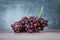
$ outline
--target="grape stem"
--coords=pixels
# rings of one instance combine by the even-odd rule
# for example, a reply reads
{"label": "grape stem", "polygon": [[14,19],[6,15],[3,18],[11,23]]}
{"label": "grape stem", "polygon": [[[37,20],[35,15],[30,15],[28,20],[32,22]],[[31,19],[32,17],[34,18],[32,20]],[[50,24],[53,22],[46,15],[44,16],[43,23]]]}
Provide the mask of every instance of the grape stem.
{"label": "grape stem", "polygon": [[44,7],[42,6],[40,11],[37,17],[39,19],[41,16],[43,12]]}

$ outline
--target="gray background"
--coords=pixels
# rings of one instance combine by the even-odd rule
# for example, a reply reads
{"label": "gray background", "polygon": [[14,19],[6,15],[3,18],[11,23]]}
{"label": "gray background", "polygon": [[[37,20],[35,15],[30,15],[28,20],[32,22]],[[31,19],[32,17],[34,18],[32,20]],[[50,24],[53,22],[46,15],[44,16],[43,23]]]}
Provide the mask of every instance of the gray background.
{"label": "gray background", "polygon": [[4,29],[8,30],[12,30],[11,29],[10,25],[15,22],[19,20],[24,16],[28,16],[27,17],[34,15],[32,16],[37,16],[41,8],[41,6],[44,6],[44,10],[42,16],[44,18],[49,20],[49,24],[48,22],[49,26],[44,29],[60,29],[60,24],[59,26],[60,22],[60,0],[0,0],[0,30],[4,30]]}

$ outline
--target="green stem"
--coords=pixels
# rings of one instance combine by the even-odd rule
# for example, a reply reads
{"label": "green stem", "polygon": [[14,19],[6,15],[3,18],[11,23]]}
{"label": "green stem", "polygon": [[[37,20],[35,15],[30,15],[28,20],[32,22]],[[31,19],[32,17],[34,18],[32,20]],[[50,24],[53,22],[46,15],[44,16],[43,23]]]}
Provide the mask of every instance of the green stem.
{"label": "green stem", "polygon": [[39,19],[41,16],[43,12],[44,7],[42,6],[40,11],[37,17]]}

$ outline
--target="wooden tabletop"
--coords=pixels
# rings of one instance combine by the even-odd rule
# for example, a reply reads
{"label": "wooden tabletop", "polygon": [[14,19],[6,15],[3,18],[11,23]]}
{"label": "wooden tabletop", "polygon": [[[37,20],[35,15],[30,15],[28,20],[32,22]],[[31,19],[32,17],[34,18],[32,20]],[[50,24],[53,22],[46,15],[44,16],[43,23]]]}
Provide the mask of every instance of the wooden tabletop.
{"label": "wooden tabletop", "polygon": [[20,33],[8,32],[0,31],[0,40],[60,40],[60,32],[54,32],[48,31],[50,32],[46,31],[45,31],[37,33]]}

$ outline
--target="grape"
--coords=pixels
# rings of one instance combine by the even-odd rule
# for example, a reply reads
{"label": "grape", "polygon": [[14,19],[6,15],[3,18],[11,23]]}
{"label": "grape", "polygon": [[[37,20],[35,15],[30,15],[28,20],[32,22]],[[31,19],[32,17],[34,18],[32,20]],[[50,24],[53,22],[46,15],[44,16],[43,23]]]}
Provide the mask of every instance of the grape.
{"label": "grape", "polygon": [[38,27],[37,30],[40,31],[41,29],[41,27]]}
{"label": "grape", "polygon": [[22,19],[21,22],[23,25],[25,23]]}
{"label": "grape", "polygon": [[38,32],[44,29],[45,26],[48,26],[48,20],[42,19],[44,18],[40,18],[38,19],[37,17],[33,16],[29,17],[29,18],[25,16],[26,17],[22,17],[22,19],[18,21],[11,25],[12,29],[12,31],[13,29],[15,33],[24,32],[29,32],[30,33],[34,32]]}
{"label": "grape", "polygon": [[32,29],[28,29],[27,32],[32,33],[33,32]]}
{"label": "grape", "polygon": [[11,27],[14,27],[14,24],[12,24]]}
{"label": "grape", "polygon": [[38,29],[35,29],[35,32],[38,32]]}
{"label": "grape", "polygon": [[34,27],[37,27],[37,24],[35,22]]}
{"label": "grape", "polygon": [[13,31],[14,30],[14,26],[16,25],[12,24],[11,26]]}

